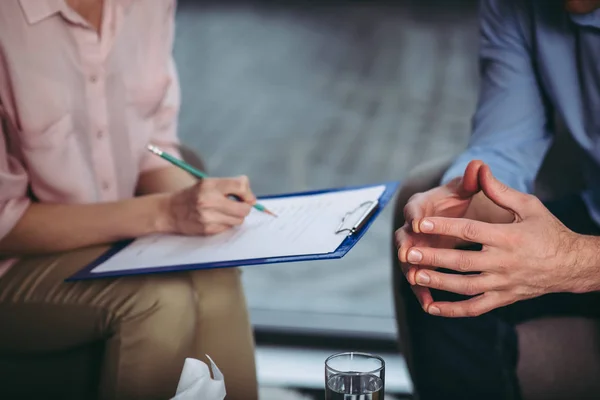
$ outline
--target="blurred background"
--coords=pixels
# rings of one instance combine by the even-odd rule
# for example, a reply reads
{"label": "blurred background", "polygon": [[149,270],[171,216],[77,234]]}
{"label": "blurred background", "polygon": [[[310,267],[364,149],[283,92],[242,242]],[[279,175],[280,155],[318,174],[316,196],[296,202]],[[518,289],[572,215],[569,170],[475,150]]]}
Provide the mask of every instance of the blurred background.
{"label": "blurred background", "polygon": [[[183,102],[180,123],[180,139],[204,158],[211,174],[218,176],[249,175],[254,192],[260,195],[399,180],[421,162],[458,153],[466,146],[477,93],[477,0],[319,1],[229,1],[179,0],[175,54],[181,81]],[[257,340],[258,370],[262,399],[322,399],[324,357],[337,351],[362,350],[381,354],[387,361],[386,388],[390,398],[410,398],[412,386],[397,344],[391,281],[392,208],[391,204],[357,246],[343,260],[246,267],[242,276]]]}

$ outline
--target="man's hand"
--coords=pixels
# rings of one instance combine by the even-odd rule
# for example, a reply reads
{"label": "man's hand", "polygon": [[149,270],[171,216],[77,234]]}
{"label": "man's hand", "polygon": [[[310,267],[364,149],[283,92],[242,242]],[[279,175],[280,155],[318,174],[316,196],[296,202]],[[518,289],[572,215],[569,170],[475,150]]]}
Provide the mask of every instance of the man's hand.
{"label": "man's hand", "polygon": [[[395,239],[402,270],[424,310],[433,301],[429,289],[415,285],[415,274],[418,269],[410,265],[411,260],[407,258],[408,250],[413,247],[442,248],[452,248],[456,245],[457,240],[446,235],[424,234],[419,231],[424,217],[446,217],[457,218],[464,217],[474,195],[479,191],[478,172],[483,163],[479,161],[473,161],[468,165],[462,178],[458,178],[444,185],[423,193],[416,194],[411,198],[404,209],[405,225],[396,231]],[[421,268],[426,267],[426,263],[420,263]]]}
{"label": "man's hand", "polygon": [[[433,302],[423,307],[429,314],[450,317],[477,316],[499,307],[552,292],[583,292],[589,290],[593,282],[581,259],[581,249],[586,246],[586,238],[571,231],[552,215],[536,197],[524,194],[509,188],[494,178],[488,166],[482,165],[478,172],[480,186],[488,198],[514,215],[514,222],[507,224],[493,224],[466,219],[453,219],[441,217],[428,217],[419,222],[419,231],[426,235],[451,237],[482,244],[483,248],[479,252],[437,248],[417,244],[408,250],[408,259],[421,260],[413,263],[426,266],[417,272],[415,278],[417,285],[423,288],[433,288],[475,297],[459,302]],[[449,274],[428,270],[432,266],[463,272],[480,272],[472,275]]]}

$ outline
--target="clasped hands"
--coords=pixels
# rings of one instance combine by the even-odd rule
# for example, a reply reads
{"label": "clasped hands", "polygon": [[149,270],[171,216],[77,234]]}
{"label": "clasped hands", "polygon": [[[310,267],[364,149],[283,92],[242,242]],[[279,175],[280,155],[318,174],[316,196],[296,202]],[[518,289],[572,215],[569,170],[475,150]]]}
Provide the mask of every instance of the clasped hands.
{"label": "clasped hands", "polygon": [[[552,292],[583,292],[592,290],[593,283],[589,271],[590,263],[586,255],[591,245],[589,237],[577,234],[567,228],[534,196],[521,193],[504,185],[493,176],[488,166],[479,161],[472,161],[466,169],[464,176],[447,184],[413,196],[404,209],[406,224],[396,232],[396,243],[402,270],[424,310],[432,315],[451,317],[477,316],[499,307]],[[484,222],[468,218],[468,211],[476,195],[485,198],[483,202],[500,207],[508,218],[504,223]],[[430,288],[469,296],[468,300],[453,302],[438,302],[433,299]],[[457,243],[481,243],[482,251],[456,250]],[[439,267],[460,273],[447,273],[437,270]]]}

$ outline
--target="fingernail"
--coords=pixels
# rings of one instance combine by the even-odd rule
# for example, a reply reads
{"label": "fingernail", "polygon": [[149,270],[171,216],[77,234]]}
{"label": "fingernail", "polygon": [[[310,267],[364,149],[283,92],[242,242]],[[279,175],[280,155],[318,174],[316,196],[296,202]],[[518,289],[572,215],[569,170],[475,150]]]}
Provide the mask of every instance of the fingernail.
{"label": "fingernail", "polygon": [[421,231],[425,231],[426,232],[431,231],[434,229],[434,225],[431,221],[425,220],[421,222],[420,227]]}
{"label": "fingernail", "polygon": [[409,262],[420,262],[423,258],[423,256],[421,252],[413,249],[414,250],[410,250],[407,256],[408,263]]}
{"label": "fingernail", "polygon": [[417,274],[416,281],[419,284],[425,284],[423,285],[429,284],[430,280],[430,278],[428,274],[422,271]]}
{"label": "fingernail", "polygon": [[430,306],[428,310],[429,314],[434,315],[440,315],[441,312],[439,308],[434,306]]}

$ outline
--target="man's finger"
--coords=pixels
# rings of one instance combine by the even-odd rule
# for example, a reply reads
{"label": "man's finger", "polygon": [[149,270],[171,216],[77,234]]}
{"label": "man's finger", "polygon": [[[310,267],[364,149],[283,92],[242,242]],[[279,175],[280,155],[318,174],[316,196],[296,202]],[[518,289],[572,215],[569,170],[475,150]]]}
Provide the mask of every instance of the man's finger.
{"label": "man's finger", "polygon": [[411,288],[414,294],[421,305],[424,311],[426,311],[431,304],[433,303],[433,299],[430,291],[428,288],[417,286],[411,285]]}
{"label": "man's finger", "polygon": [[497,292],[487,292],[467,300],[456,302],[434,302],[429,305],[426,310],[429,314],[437,316],[454,318],[463,317],[476,317],[495,309],[501,307],[508,305],[514,302],[507,293]]}
{"label": "man's finger", "polygon": [[422,265],[448,269],[461,272],[477,272],[488,271],[501,264],[492,255],[478,251],[451,249],[435,248],[416,246],[409,249],[406,257],[408,262],[414,265]]}
{"label": "man's finger", "polygon": [[483,161],[479,160],[472,160],[467,166],[463,175],[463,177],[456,182],[457,186],[454,190],[462,198],[467,198],[472,196],[481,190],[478,176],[480,168],[484,165]]}
{"label": "man's finger", "polygon": [[411,229],[405,224],[403,227],[396,231],[395,240],[396,238],[396,244],[398,251],[398,259],[403,263],[407,263],[407,253],[408,249],[414,245],[414,241],[410,233],[406,230]]}
{"label": "man's finger", "polygon": [[420,271],[425,269],[434,270],[436,269],[436,267],[423,265],[417,266],[412,265],[410,264],[406,264],[407,266],[407,271],[405,274],[407,280],[411,285],[415,285],[417,284],[416,279],[416,274]]}
{"label": "man's finger", "polygon": [[472,243],[478,243],[486,245],[495,245],[501,240],[502,235],[499,227],[493,224],[483,222],[469,219],[461,218],[431,217],[427,217],[420,222],[420,231],[425,234],[432,235],[439,235],[453,237]]}
{"label": "man's finger", "polygon": [[421,194],[417,194],[410,199],[404,208],[404,216],[406,224],[408,224],[404,226],[409,226],[414,232],[418,233],[418,222],[423,218],[424,214],[423,207],[417,197],[422,195]]}
{"label": "man's finger", "polygon": [[538,200],[534,196],[523,193],[509,187],[494,177],[488,165],[483,165],[479,170],[479,180],[484,194],[497,205],[511,212],[517,216],[522,216],[527,210],[531,202]]}
{"label": "man's finger", "polygon": [[416,275],[416,284],[420,286],[469,296],[473,296],[498,289],[500,286],[497,281],[499,278],[494,276],[481,274],[473,275],[464,275],[444,273],[431,270],[420,270]]}

